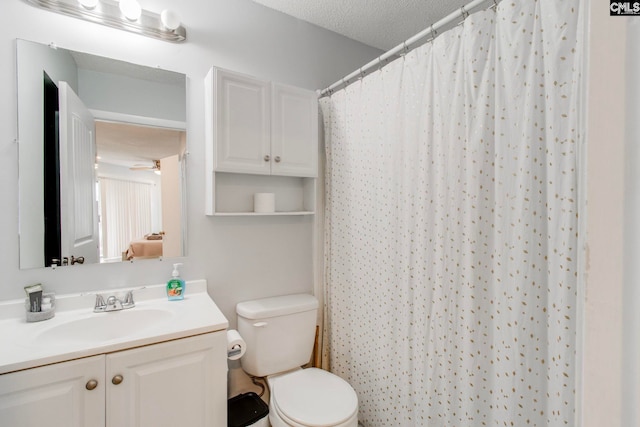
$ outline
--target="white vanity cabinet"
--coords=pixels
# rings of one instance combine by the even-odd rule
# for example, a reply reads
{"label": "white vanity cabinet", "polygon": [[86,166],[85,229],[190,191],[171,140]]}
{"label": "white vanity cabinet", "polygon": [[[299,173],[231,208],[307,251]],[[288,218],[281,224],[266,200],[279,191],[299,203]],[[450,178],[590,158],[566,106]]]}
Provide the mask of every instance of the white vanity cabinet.
{"label": "white vanity cabinet", "polygon": [[226,333],[221,331],[51,365],[0,375],[0,424],[15,427],[34,427],[42,425],[53,427],[171,427],[175,426],[190,427],[226,426],[226,398],[227,390]]}
{"label": "white vanity cabinet", "polygon": [[[315,202],[315,179],[318,173],[318,107],[317,94],[313,91],[260,80],[250,76],[214,67],[209,72],[205,80],[206,100],[205,104],[207,157],[207,215],[251,214],[250,197],[253,192],[274,192],[276,196],[276,207],[280,214],[313,214]],[[241,177],[234,174],[246,174]]]}
{"label": "white vanity cabinet", "polygon": [[122,427],[126,426],[147,427],[195,427],[226,426],[227,382],[226,334],[222,331],[109,354],[106,358],[106,413],[107,427]]}
{"label": "white vanity cabinet", "polygon": [[0,424],[13,427],[33,427],[46,425],[48,427],[103,427],[105,423],[105,385],[104,376],[105,360],[104,356],[94,356],[86,358],[0,375]]}

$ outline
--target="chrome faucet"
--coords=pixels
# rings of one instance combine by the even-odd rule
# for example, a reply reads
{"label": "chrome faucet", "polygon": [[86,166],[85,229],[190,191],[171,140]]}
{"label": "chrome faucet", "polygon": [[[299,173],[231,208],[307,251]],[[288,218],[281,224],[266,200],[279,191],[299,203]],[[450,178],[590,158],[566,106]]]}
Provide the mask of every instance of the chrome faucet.
{"label": "chrome faucet", "polygon": [[94,308],[94,312],[98,313],[101,312],[105,312],[116,311],[131,308],[135,306],[135,303],[133,299],[133,295],[132,291],[128,291],[122,299],[119,298],[114,295],[109,296],[105,301],[104,296],[100,294],[96,294],[96,299]]}

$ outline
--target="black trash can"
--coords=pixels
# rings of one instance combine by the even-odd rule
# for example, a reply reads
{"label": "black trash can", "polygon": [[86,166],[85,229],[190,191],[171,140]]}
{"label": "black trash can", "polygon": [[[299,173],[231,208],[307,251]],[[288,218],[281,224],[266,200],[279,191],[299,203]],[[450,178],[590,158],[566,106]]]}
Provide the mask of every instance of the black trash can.
{"label": "black trash can", "polygon": [[269,412],[268,405],[255,393],[250,392],[238,395],[228,400],[228,427],[243,427],[255,425],[257,426],[268,425],[266,418]]}

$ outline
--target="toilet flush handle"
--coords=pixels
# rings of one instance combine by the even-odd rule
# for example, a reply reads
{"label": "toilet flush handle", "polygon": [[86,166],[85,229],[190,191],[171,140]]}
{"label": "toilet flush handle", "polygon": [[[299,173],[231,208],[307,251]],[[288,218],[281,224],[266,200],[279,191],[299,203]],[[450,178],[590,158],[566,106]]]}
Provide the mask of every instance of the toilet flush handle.
{"label": "toilet flush handle", "polygon": [[266,322],[258,322],[253,324],[254,327],[259,327],[259,328],[267,326],[268,323]]}

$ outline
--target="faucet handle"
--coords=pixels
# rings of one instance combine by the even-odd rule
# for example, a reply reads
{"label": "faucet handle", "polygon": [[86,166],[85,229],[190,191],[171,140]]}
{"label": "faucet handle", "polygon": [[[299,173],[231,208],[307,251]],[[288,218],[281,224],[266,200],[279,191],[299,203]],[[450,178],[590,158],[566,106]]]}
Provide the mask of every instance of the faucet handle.
{"label": "faucet handle", "polygon": [[102,295],[100,294],[96,294],[96,306],[99,306],[106,305],[106,304]]}
{"label": "faucet handle", "polygon": [[94,311],[104,311],[105,307],[106,309],[106,304],[104,299],[102,295],[100,294],[96,294],[96,299],[94,307]]}
{"label": "faucet handle", "polygon": [[135,304],[133,298],[133,291],[131,290],[127,292],[123,301],[122,300],[123,305],[133,305]]}

